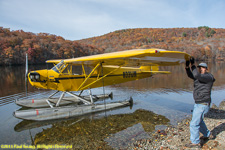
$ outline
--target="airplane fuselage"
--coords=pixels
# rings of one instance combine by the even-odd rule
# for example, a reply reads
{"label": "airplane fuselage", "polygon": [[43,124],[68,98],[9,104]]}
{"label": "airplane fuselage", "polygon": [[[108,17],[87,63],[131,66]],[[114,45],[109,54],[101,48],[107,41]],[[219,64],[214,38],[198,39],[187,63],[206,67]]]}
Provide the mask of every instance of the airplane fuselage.
{"label": "airplane fuselage", "polygon": [[53,70],[55,69],[45,70],[39,70],[30,72],[28,75],[29,80],[31,85],[36,87],[38,88],[55,90],[64,91],[75,91],[84,90],[90,88],[94,88],[111,85],[140,79],[150,77],[152,76],[151,70],[156,69],[158,68],[156,67],[141,67],[137,68],[133,67],[129,67],[109,66],[103,66],[91,71],[93,71],[94,72],[88,74],[84,73],[80,74],[67,73],[57,72]]}

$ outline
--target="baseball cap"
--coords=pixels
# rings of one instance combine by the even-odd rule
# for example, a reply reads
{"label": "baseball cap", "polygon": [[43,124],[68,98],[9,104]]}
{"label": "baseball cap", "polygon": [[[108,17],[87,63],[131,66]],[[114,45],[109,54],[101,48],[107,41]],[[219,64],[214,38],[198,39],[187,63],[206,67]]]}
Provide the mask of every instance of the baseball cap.
{"label": "baseball cap", "polygon": [[208,68],[207,64],[202,62],[203,63],[201,63],[196,67],[201,67]]}

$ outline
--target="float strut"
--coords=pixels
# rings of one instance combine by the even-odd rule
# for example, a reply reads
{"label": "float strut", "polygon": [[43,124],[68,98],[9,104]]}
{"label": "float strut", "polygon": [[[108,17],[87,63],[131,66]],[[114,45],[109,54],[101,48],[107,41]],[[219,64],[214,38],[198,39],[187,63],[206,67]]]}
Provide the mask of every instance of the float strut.
{"label": "float strut", "polygon": [[82,90],[79,95],[80,97],[83,91],[84,90]]}
{"label": "float strut", "polygon": [[[92,105],[93,103],[93,99],[91,89],[89,89],[90,98]],[[105,95],[104,94],[104,96],[105,96]]]}
{"label": "float strut", "polygon": [[51,108],[53,108],[53,107],[49,101],[48,99],[49,99],[59,92],[60,91],[56,91],[56,92],[49,96],[47,100],[46,98],[46,101]]}
{"label": "float strut", "polygon": [[49,96],[48,99],[52,97],[60,91],[56,91],[56,92]]}
{"label": "float strut", "polygon": [[60,97],[56,105],[56,107],[58,107],[60,102],[64,96],[65,94],[65,92],[63,92]]}
{"label": "float strut", "polygon": [[48,100],[47,98],[46,101],[51,108],[53,108],[53,107],[49,101]]}
{"label": "float strut", "polygon": [[78,99],[86,104],[92,104],[90,102],[81,97],[74,94],[70,92],[65,92],[68,94]]}

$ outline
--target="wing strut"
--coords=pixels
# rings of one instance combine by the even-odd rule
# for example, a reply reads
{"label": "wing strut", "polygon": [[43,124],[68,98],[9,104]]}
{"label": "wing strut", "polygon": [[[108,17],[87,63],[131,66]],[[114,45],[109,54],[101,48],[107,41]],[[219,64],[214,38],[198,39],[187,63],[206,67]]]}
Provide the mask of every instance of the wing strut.
{"label": "wing strut", "polygon": [[101,63],[99,62],[96,66],[92,71],[85,79],[78,89],[78,91],[82,89],[81,88],[87,81],[98,67],[99,67]]}
{"label": "wing strut", "polygon": [[[101,80],[110,74],[116,71],[122,67],[123,66],[119,66],[119,67],[115,69],[103,76],[97,79],[91,83],[83,87],[82,87],[86,81],[90,78],[90,74],[93,74],[91,73],[97,69],[94,68],[93,70],[88,76],[78,89],[78,90],[82,90],[86,88],[99,81],[100,80]],[[98,67],[100,65],[99,63]]]}

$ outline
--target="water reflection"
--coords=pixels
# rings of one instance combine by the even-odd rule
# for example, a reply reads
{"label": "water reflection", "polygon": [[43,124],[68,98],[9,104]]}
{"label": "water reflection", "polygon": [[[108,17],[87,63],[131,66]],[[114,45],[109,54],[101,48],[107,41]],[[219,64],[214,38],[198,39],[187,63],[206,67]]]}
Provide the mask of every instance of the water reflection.
{"label": "water reflection", "polygon": [[[144,138],[148,135],[144,132],[150,132],[154,130],[156,125],[164,125],[168,124],[169,120],[165,117],[154,113],[150,111],[138,109],[133,113],[127,114],[123,114],[111,115],[107,117],[97,118],[99,119],[93,119],[85,118],[81,120],[77,119],[62,121],[58,123],[53,123],[52,127],[45,129],[39,133],[35,135],[34,141],[35,145],[39,144],[43,144],[47,145],[56,143],[59,144],[73,145],[73,149],[96,149],[100,148],[105,149],[111,149],[112,147],[116,148],[114,144],[116,136],[117,146],[117,148],[124,148],[128,146],[129,142],[123,142],[128,140],[127,138],[135,140],[135,139]],[[135,134],[139,133],[139,136],[135,135]],[[129,141],[132,142],[132,140]]]}
{"label": "water reflection", "polygon": [[[15,67],[0,67],[1,74],[0,87],[0,103],[5,104],[0,106],[1,132],[0,141],[5,144],[33,144],[30,135],[33,135],[35,144],[67,144],[72,143],[74,148],[79,148],[86,149],[96,147],[108,148],[115,147],[114,143],[117,138],[128,132],[133,131],[133,127],[137,129],[134,134],[140,133],[141,136],[146,136],[145,132],[148,132],[153,130],[157,124],[176,124],[177,119],[178,121],[184,119],[186,115],[190,115],[193,108],[193,103],[194,101],[192,97],[193,81],[187,77],[183,66],[166,67],[162,67],[161,70],[170,70],[173,74],[165,75],[157,75],[154,77],[120,84],[106,87],[106,93],[113,92],[114,97],[114,101],[123,100],[132,96],[135,103],[133,109],[125,108],[112,111],[106,113],[107,118],[104,117],[105,114],[100,114],[82,118],[76,118],[69,120],[60,120],[56,122],[42,122],[22,121],[13,117],[12,112],[20,108],[20,107],[12,103],[16,98],[24,96],[25,88],[24,74],[25,68],[21,66]],[[219,104],[225,97],[225,68],[225,63],[209,63],[210,72],[213,74],[216,79],[212,93],[212,97],[213,103]],[[28,94],[36,98],[46,97],[50,95],[48,90],[37,90],[29,85]],[[30,66],[30,70],[42,69],[46,68],[46,65],[42,66]],[[93,94],[102,94],[102,88],[93,89]],[[160,114],[163,119],[154,124],[155,119],[151,116],[159,116]],[[123,147],[123,143],[128,139],[122,138],[120,146]],[[140,138],[129,133],[128,137]],[[89,93],[87,92],[82,94],[86,95]],[[147,117],[142,119],[140,116]]]}
{"label": "water reflection", "polygon": [[[10,66],[6,67],[0,66],[0,97],[1,97],[14,94],[25,92],[25,67],[23,66]],[[35,66],[29,66],[29,71],[33,70],[46,69],[47,67],[49,68],[52,66],[48,65],[37,65]],[[33,91],[37,90],[29,84],[28,85],[28,91]]]}

